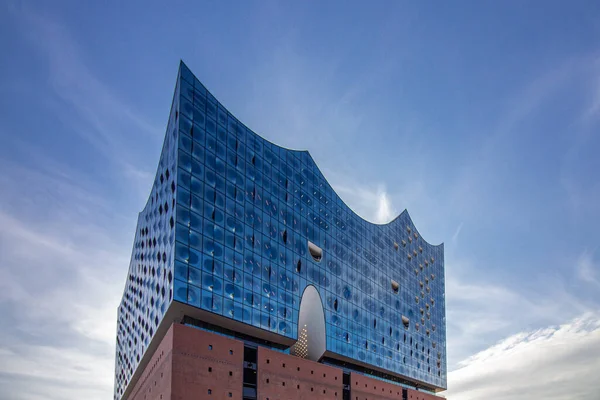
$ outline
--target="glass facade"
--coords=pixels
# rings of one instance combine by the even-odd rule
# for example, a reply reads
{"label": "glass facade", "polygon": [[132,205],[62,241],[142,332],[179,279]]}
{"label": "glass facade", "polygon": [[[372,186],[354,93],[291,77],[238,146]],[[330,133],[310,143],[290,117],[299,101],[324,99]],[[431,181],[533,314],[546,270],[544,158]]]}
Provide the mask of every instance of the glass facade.
{"label": "glass facade", "polygon": [[[180,302],[296,340],[300,298],[307,285],[314,285],[322,298],[326,323],[326,347],[329,354],[338,355],[440,388],[446,388],[446,363],[444,257],[443,245],[431,245],[422,239],[406,210],[389,224],[377,225],[363,220],[348,207],[333,190],[307,151],[289,150],[270,143],[243,125],[215,99],[185,65],[181,62],[169,123],[157,173],[149,200],[139,219],[127,283],[119,310],[117,340],[115,398],[121,397],[162,318],[172,302]],[[322,250],[318,258],[309,251],[309,242]]]}

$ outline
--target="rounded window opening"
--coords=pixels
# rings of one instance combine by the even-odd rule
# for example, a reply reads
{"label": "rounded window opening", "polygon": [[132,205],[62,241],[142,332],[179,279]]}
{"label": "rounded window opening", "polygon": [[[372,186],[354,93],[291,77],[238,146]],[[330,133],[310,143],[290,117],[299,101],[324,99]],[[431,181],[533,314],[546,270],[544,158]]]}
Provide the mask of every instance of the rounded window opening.
{"label": "rounded window opening", "polygon": [[409,328],[409,320],[406,316],[402,316],[402,322],[405,328]]}
{"label": "rounded window opening", "polygon": [[392,291],[396,294],[400,293],[399,292],[399,284],[395,280],[391,280],[391,285]]}
{"label": "rounded window opening", "polygon": [[322,257],[322,249],[313,243],[309,241],[308,242],[308,250],[314,261],[319,262],[321,261]]}

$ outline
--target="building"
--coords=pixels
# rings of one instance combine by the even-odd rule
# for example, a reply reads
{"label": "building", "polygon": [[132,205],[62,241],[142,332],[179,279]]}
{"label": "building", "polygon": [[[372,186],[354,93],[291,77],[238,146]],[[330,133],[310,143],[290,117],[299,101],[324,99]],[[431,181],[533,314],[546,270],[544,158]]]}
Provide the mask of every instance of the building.
{"label": "building", "polygon": [[266,141],[242,124],[213,97],[185,65],[181,62],[160,161],[148,202],[139,217],[126,285],[118,314],[114,399],[301,399],[430,399],[446,387],[445,287],[443,245],[432,246],[421,237],[406,210],[388,224],[376,225],[363,220],[339,199],[307,151],[288,150]]}

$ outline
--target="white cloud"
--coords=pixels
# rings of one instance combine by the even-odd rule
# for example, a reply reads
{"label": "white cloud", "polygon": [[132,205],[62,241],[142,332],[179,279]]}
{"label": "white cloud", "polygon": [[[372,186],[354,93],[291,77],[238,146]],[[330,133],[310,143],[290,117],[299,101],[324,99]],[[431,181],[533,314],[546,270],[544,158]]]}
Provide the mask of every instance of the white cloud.
{"label": "white cloud", "polygon": [[[78,349],[60,348],[27,344],[23,344],[12,349],[0,348],[0,374],[10,377],[10,391],[6,389],[0,389],[0,393],[4,398],[13,400],[22,399],[79,399],[83,398],[90,399],[110,398],[112,390],[112,372],[114,365],[113,359],[106,357],[99,357],[84,348]],[[0,378],[0,385],[4,384]]]}
{"label": "white cloud", "polygon": [[[106,398],[111,396],[114,371],[114,347],[116,327],[116,309],[122,293],[124,279],[129,259],[128,249],[119,242],[120,231],[129,230],[114,223],[131,223],[112,214],[107,217],[104,212],[106,205],[84,186],[77,186],[71,182],[73,174],[68,170],[49,169],[32,170],[13,168],[11,174],[0,177],[0,184],[15,189],[0,195],[0,308],[4,323],[0,325],[0,398],[19,399],[49,398],[53,399]],[[111,236],[107,229],[115,229]]]}
{"label": "white cloud", "polygon": [[468,358],[460,363],[460,368],[449,373],[449,389],[445,396],[450,400],[477,400],[481,399],[514,400],[541,398],[552,400],[574,400],[595,398],[600,390],[600,382],[597,377],[600,366],[600,313],[587,313],[564,324],[527,332],[522,332],[506,338],[495,345]]}
{"label": "white cloud", "polygon": [[378,198],[378,205],[377,210],[375,216],[375,221],[378,223],[385,223],[390,221],[395,216],[395,212],[392,206],[391,201],[387,194],[384,190],[380,190],[377,194]]}
{"label": "white cloud", "polygon": [[578,274],[581,280],[596,287],[600,287],[600,281],[598,277],[598,266],[594,262],[593,257],[593,253],[591,253],[586,250],[581,255],[578,261]]}
{"label": "white cloud", "polygon": [[461,360],[488,347],[490,343],[514,334],[522,329],[558,324],[595,309],[598,304],[587,302],[569,292],[562,280],[545,277],[536,278],[538,282],[538,288],[531,294],[520,292],[516,289],[490,280],[486,277],[475,278],[476,271],[473,266],[466,262],[447,260],[446,277],[446,297],[448,360],[449,370],[456,368]]}
{"label": "white cloud", "polygon": [[376,187],[369,187],[349,182],[344,185],[333,184],[334,189],[350,207],[356,213],[367,220],[380,224],[387,223],[397,216],[398,214],[392,203],[391,199],[385,189],[385,185],[379,185]]}

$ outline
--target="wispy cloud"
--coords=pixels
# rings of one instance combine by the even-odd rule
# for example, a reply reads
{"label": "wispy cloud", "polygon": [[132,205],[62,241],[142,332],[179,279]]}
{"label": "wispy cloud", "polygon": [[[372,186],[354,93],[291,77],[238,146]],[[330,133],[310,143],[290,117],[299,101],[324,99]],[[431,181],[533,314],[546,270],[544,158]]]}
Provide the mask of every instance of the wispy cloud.
{"label": "wispy cloud", "polygon": [[578,275],[580,279],[587,283],[600,288],[600,269],[594,261],[593,256],[594,253],[586,250],[580,255],[577,266]]}
{"label": "wispy cloud", "polygon": [[476,400],[490,398],[498,400],[523,400],[533,398],[542,398],[552,400],[585,400],[594,398],[600,390],[600,381],[596,378],[600,363],[600,313],[593,312],[584,314],[559,326],[551,326],[541,329],[523,332],[507,337],[496,344],[460,362],[460,368],[449,373],[449,389],[445,396],[452,400]]}
{"label": "wispy cloud", "polygon": [[[84,231],[83,226],[65,225],[57,221],[22,221],[0,212],[0,290],[0,305],[5,323],[0,330],[0,373],[12,375],[16,382],[22,381],[24,386],[17,391],[13,385],[0,385],[0,398],[28,399],[40,394],[44,387],[52,386],[64,388],[47,393],[48,398],[61,399],[80,398],[77,387],[87,391],[102,391],[105,397],[111,393],[114,356],[114,338],[117,301],[123,286],[109,277],[121,275],[117,273],[128,260],[115,246],[111,252],[108,238],[96,234],[83,240],[77,239],[77,234]],[[98,247],[86,244],[90,239],[97,241]],[[7,310],[19,310],[15,314]]]}
{"label": "wispy cloud", "polygon": [[523,328],[559,324],[576,316],[595,310],[597,303],[585,301],[572,293],[562,280],[547,277],[537,280],[538,284],[534,293],[524,293],[516,287],[511,287],[505,283],[492,281],[483,277],[475,277],[475,267],[467,262],[453,260],[448,263],[446,274],[446,289],[449,369],[457,368],[459,361],[474,353],[482,350],[492,342],[514,334]]}
{"label": "wispy cloud", "polygon": [[381,184],[374,187],[364,186],[356,183],[352,183],[348,186],[333,183],[333,188],[352,209],[359,215],[369,221],[380,224],[389,222],[398,215],[396,210],[392,203],[391,199],[386,190],[384,185]]}
{"label": "wispy cloud", "polygon": [[112,390],[116,310],[122,289],[122,280],[114,277],[124,276],[129,259],[128,247],[121,244],[134,221],[119,217],[116,212],[107,212],[109,205],[92,184],[86,185],[84,179],[78,182],[78,174],[58,164],[47,163],[47,169],[33,166],[29,168],[0,161],[0,167],[12,173],[0,175],[0,184],[12,190],[0,192],[0,311],[4,322],[0,328],[0,397],[14,399],[65,399],[109,397]]}
{"label": "wispy cloud", "polygon": [[131,145],[139,147],[140,143],[149,142],[158,147],[163,134],[163,129],[138,112],[118,96],[113,89],[100,80],[85,60],[78,43],[66,27],[50,15],[24,5],[11,7],[11,12],[22,28],[21,34],[29,39],[30,46],[44,59],[48,75],[49,91],[38,91],[39,95],[46,96],[45,101],[52,108],[55,115],[59,119],[75,133],[85,140],[108,161],[128,171],[136,170],[143,174],[147,174],[129,160],[137,154],[130,151]]}
{"label": "wispy cloud", "polygon": [[456,244],[458,240],[458,237],[463,227],[463,222],[461,222],[456,229],[456,230],[453,236],[452,235],[452,240],[453,244]]}

